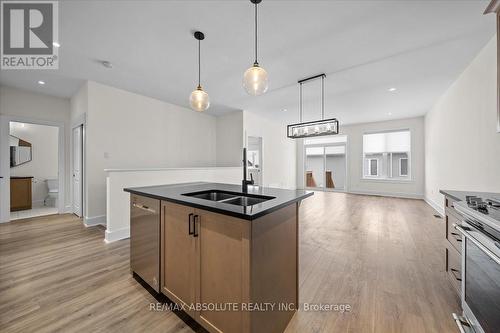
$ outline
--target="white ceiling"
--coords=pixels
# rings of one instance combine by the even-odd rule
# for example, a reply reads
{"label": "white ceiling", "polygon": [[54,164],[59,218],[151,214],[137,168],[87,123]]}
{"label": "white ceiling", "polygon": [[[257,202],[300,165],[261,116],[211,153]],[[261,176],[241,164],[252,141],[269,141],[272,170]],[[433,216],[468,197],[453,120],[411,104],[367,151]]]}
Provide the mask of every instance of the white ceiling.
{"label": "white ceiling", "polygon": [[[208,112],[216,115],[239,109],[253,110],[286,121],[297,121],[298,91],[297,79],[326,72],[326,117],[338,117],[343,124],[423,115],[460,74],[495,32],[495,15],[482,15],[489,1],[296,1],[264,0],[259,8],[259,62],[269,72],[270,86],[268,93],[258,97],[248,96],[241,86],[243,72],[253,63],[253,8],[248,0],[215,1],[77,1],[60,1],[60,68],[56,71],[1,71],[0,83],[63,97],[71,97],[86,78],[187,107],[190,92],[195,88],[197,77],[197,44],[191,33],[196,30],[204,31],[206,38],[202,43],[202,84],[210,96],[212,104]],[[305,119],[319,118],[317,82],[305,87]],[[113,69],[107,69],[100,64],[100,60],[112,61]],[[46,86],[38,86],[37,80],[46,80]],[[387,92],[389,87],[397,87],[396,92]]]}

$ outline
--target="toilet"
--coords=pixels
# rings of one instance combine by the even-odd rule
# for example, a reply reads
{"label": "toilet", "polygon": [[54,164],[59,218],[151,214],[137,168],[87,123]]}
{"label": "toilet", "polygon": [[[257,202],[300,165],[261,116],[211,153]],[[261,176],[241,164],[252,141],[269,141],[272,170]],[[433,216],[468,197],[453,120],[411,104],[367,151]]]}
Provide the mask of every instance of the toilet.
{"label": "toilet", "polygon": [[48,194],[45,199],[44,201],[44,205],[47,206],[54,207],[58,207],[58,179],[47,179],[46,181],[48,189]]}

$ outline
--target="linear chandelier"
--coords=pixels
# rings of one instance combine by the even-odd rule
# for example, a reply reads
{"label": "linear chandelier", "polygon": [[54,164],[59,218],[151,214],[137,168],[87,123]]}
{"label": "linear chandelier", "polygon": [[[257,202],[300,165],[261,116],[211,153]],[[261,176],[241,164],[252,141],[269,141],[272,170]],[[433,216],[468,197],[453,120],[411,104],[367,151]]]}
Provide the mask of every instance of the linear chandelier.
{"label": "linear chandelier", "polygon": [[[287,137],[294,139],[330,135],[334,135],[339,133],[339,123],[336,118],[324,119],[324,80],[326,76],[324,73],[307,78],[298,81],[300,90],[299,107],[299,123],[287,125]],[[321,120],[307,122],[303,122],[302,93],[302,87],[304,83],[321,77]]]}

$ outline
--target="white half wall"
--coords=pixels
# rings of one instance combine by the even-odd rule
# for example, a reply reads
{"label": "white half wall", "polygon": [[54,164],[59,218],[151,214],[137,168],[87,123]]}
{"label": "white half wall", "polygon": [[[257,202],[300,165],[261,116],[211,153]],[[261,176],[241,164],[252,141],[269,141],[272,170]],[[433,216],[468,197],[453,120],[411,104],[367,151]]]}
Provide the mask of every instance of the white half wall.
{"label": "white half wall", "polygon": [[447,91],[427,114],[425,118],[425,171],[426,175],[425,188],[425,198],[431,205],[443,209],[444,197],[439,193],[439,189],[471,191],[500,192],[500,135],[497,131],[497,36],[491,40]]}
{"label": "white half wall", "polygon": [[213,167],[211,168],[174,168],[166,169],[106,170],[107,174],[106,185],[107,183],[107,199],[106,216],[98,217],[84,221],[87,226],[98,224],[106,224],[107,229],[105,235],[105,241],[110,242],[130,237],[130,194],[123,191],[124,188],[160,185],[203,181],[208,182],[216,182],[234,184],[241,184],[242,174],[242,167]]}
{"label": "white half wall", "polygon": [[[378,122],[348,125],[340,125],[340,135],[347,135],[347,179],[346,186],[349,193],[415,198],[423,199],[425,178],[424,169],[424,117],[416,117],[418,118],[399,119],[397,120]],[[411,133],[411,180],[407,181],[403,180],[379,180],[363,179],[363,134],[368,133],[398,130],[403,130],[408,128]],[[305,175],[304,170],[303,141],[299,140],[297,146],[297,184],[299,188],[304,188]]]}

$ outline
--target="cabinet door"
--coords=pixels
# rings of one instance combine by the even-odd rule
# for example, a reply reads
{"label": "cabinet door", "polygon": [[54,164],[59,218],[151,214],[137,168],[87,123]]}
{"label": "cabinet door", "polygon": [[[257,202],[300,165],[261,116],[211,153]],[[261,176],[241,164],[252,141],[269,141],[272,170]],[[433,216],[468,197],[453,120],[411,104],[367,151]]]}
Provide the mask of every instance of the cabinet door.
{"label": "cabinet door", "polygon": [[[194,214],[194,210],[189,207],[168,202],[162,202],[162,206],[164,219],[163,224],[164,228],[163,232],[164,238],[162,270],[163,270],[163,283],[162,292],[173,301],[181,305],[191,306],[195,300],[195,275],[196,271],[194,265],[196,261],[195,244],[195,240],[193,236],[189,234],[189,225],[190,213],[192,218]],[[192,316],[196,314],[186,308],[186,312]]]}
{"label": "cabinet door", "polygon": [[[242,303],[249,303],[250,274],[249,239],[251,222],[228,216],[197,209],[196,231],[199,236],[197,240],[197,266],[199,270],[197,285],[197,302],[201,304],[215,304],[221,306],[230,303],[237,303],[240,308]],[[198,320],[205,328],[212,332],[249,332],[249,313],[242,311],[202,311],[198,312]]]}
{"label": "cabinet door", "polygon": [[10,183],[10,199],[11,211],[16,211],[30,209],[32,208],[32,178],[11,178]]}

